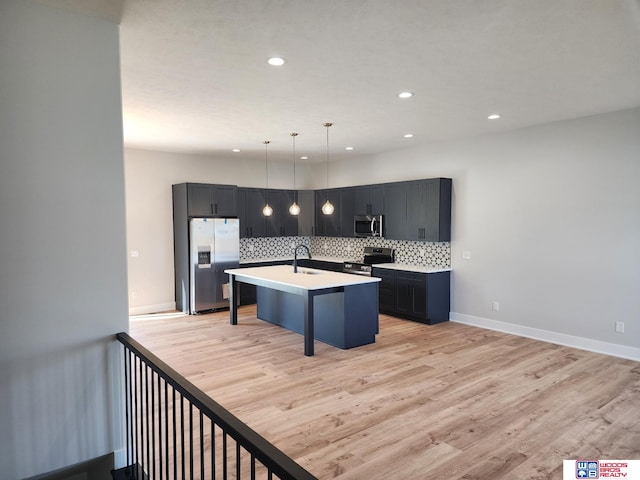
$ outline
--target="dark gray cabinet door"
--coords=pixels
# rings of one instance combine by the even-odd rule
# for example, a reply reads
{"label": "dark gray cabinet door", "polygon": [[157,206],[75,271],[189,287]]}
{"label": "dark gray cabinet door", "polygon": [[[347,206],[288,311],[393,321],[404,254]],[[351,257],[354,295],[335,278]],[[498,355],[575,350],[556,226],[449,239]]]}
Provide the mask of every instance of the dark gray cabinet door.
{"label": "dark gray cabinet door", "polygon": [[242,238],[264,237],[266,234],[266,222],[262,210],[265,205],[265,193],[263,189],[245,188],[240,188],[238,192],[238,203],[240,223],[240,234]]}
{"label": "dark gray cabinet door", "polygon": [[213,185],[205,184],[187,184],[187,192],[188,216],[206,216],[213,215],[213,202],[214,190]]}
{"label": "dark gray cabinet door", "polygon": [[405,240],[407,236],[407,182],[398,182],[384,185],[384,191],[385,215],[384,220],[385,224],[384,229],[384,236],[389,239],[401,240]]}
{"label": "dark gray cabinet door", "polygon": [[344,188],[340,190],[340,209],[339,213],[340,223],[339,235],[343,237],[354,237],[354,215],[355,189],[351,188]]}
{"label": "dark gray cabinet door", "polygon": [[234,217],[238,215],[237,202],[237,186],[233,185],[214,185],[213,196],[213,205],[214,215],[225,217]]}
{"label": "dark gray cabinet door", "polygon": [[451,179],[440,178],[436,179],[423,180],[408,182],[407,199],[407,240],[438,242],[450,241],[451,235]]}
{"label": "dark gray cabinet door", "polygon": [[384,188],[382,184],[378,185],[367,185],[355,187],[354,215],[373,215],[384,214]]}
{"label": "dark gray cabinet door", "polygon": [[[340,236],[342,222],[341,217],[342,208],[341,207],[341,197],[339,189],[325,189],[316,191],[316,203],[315,207],[316,213],[316,236],[325,236],[336,237]],[[334,208],[333,214],[325,215],[322,211],[322,207],[328,199]]]}
{"label": "dark gray cabinet door", "polygon": [[426,274],[407,272],[396,273],[396,306],[397,312],[417,320],[426,320],[427,316],[427,289]]}
{"label": "dark gray cabinet door", "polygon": [[426,210],[427,206],[426,201],[426,181],[415,181],[407,182],[407,240],[426,241]]}
{"label": "dark gray cabinet door", "polygon": [[188,211],[189,216],[205,216],[234,217],[238,215],[237,202],[237,187],[233,185],[221,185],[203,184],[187,183]]}
{"label": "dark gray cabinet door", "polygon": [[266,200],[273,209],[273,214],[266,218],[266,236],[270,237],[291,236],[297,235],[298,229],[297,222],[297,218],[289,213],[289,208],[295,197],[295,192],[290,190],[274,190],[270,189],[266,191]]}
{"label": "dark gray cabinet door", "polygon": [[373,267],[372,272],[372,276],[382,279],[378,286],[379,295],[379,311],[385,313],[392,315],[396,313],[396,283],[395,272],[391,270],[381,269]]}
{"label": "dark gray cabinet door", "polygon": [[315,234],[315,195],[313,191],[297,191],[297,202],[300,207],[300,213],[298,216],[298,235],[303,236],[311,236]]}

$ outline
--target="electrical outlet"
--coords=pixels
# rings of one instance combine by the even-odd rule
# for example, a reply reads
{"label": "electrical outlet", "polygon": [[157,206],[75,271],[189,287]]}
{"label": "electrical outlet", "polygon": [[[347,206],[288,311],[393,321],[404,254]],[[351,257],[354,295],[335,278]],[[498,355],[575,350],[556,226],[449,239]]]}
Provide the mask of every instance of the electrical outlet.
{"label": "electrical outlet", "polygon": [[465,259],[470,259],[471,257],[471,251],[465,250],[462,253],[462,258]]}
{"label": "electrical outlet", "polygon": [[138,296],[138,292],[136,291],[132,291],[131,293],[131,297],[132,299],[136,299]]}
{"label": "electrical outlet", "polygon": [[130,255],[132,257],[138,257],[139,255],[139,251],[137,250],[131,250]]}
{"label": "electrical outlet", "polygon": [[615,331],[618,333],[624,333],[624,323],[625,322],[617,321],[615,323]]}
{"label": "electrical outlet", "polygon": [[498,301],[493,301],[492,304],[492,310],[497,312],[498,311],[500,310],[500,305]]}

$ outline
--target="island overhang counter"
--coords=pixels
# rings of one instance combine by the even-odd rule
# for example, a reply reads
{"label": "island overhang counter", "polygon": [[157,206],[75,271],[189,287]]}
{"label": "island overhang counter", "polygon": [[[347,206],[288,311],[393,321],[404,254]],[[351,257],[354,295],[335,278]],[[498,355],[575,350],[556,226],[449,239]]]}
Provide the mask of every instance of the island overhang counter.
{"label": "island overhang counter", "polygon": [[257,286],[257,318],[275,324],[304,335],[304,354],[311,357],[314,353],[314,339],[344,349],[374,343],[378,328],[378,278],[306,268],[299,268],[295,274],[291,265],[256,267],[224,270],[229,275],[230,323],[237,326],[238,283],[247,283]]}

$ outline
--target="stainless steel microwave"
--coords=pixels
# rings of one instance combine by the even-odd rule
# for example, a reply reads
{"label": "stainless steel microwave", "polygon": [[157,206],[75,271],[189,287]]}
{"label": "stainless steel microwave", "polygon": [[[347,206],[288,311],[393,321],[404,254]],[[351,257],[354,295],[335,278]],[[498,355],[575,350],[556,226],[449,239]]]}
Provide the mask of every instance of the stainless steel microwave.
{"label": "stainless steel microwave", "polygon": [[359,215],[354,217],[354,236],[359,237],[383,237],[383,215]]}

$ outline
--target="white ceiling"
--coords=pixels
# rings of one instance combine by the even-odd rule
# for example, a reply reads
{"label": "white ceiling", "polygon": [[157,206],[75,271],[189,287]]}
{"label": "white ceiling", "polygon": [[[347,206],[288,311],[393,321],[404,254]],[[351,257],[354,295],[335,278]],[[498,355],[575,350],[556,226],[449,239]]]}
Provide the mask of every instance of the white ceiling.
{"label": "white ceiling", "polygon": [[[241,148],[241,156],[265,158],[263,140],[270,140],[269,157],[292,159],[291,131],[297,131],[297,153],[318,161],[326,159],[326,132],[323,122],[334,122],[330,132],[331,160],[404,148],[420,143],[447,140],[640,106],[640,0],[232,0],[124,0],[121,21],[121,50],[125,145],[162,150],[230,155],[231,148]],[[285,57],[287,64],[274,68],[265,62],[272,56]],[[400,100],[396,95],[405,90],[416,92],[412,99]],[[503,115],[499,121],[486,120],[491,112]],[[403,138],[404,133],[414,133],[412,140]],[[354,152],[345,152],[345,146],[355,146]]]}

